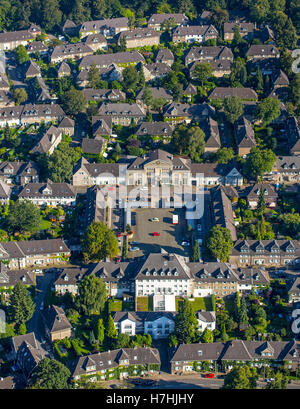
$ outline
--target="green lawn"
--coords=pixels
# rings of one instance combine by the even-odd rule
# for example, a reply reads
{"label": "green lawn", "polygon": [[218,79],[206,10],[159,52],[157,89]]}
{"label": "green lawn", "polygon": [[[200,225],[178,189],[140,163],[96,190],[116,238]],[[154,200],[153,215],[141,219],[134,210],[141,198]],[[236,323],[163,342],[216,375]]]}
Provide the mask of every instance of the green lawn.
{"label": "green lawn", "polygon": [[45,230],[49,228],[51,228],[52,224],[50,221],[43,219],[41,219],[40,226],[40,230]]}
{"label": "green lawn", "polygon": [[137,297],[137,311],[152,311],[153,309],[152,297]]}
{"label": "green lawn", "polygon": [[111,310],[115,312],[116,311],[122,311],[122,300],[118,299],[115,299],[111,304]]}
{"label": "green lawn", "polygon": [[[191,303],[193,310],[196,311],[202,310],[209,311],[213,311],[213,307],[212,305],[211,298],[210,296],[208,297],[195,297]],[[183,301],[184,300],[180,297],[175,297],[176,307],[177,312],[178,310],[179,303]]]}

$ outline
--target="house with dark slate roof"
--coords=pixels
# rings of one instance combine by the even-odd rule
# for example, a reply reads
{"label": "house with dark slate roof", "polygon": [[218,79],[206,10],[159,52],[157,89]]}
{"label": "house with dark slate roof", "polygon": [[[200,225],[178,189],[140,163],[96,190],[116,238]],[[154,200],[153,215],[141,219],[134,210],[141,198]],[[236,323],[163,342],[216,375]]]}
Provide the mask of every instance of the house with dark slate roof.
{"label": "house with dark slate roof", "polygon": [[243,156],[248,155],[253,147],[257,145],[253,128],[250,121],[245,117],[247,116],[243,115],[234,123],[234,132],[237,146],[238,150],[238,155]]}
{"label": "house with dark slate roof", "polygon": [[104,117],[111,117],[113,125],[117,125],[128,126],[132,123],[138,124],[144,120],[146,116],[146,112],[143,107],[136,103],[108,103],[104,102],[100,107],[98,111],[98,115]]}
{"label": "house with dark slate roof", "polygon": [[88,138],[83,138],[81,144],[82,149],[83,153],[93,154],[98,155],[102,154],[105,150],[107,145],[108,140],[101,137],[98,137],[94,139]]}
{"label": "house with dark slate roof", "polygon": [[51,54],[50,59],[51,63],[57,63],[61,61],[69,59],[73,59],[78,60],[89,55],[93,54],[94,50],[88,46],[85,42],[80,42],[82,43],[71,43],[55,46]]}
{"label": "house with dark slate roof", "polygon": [[154,99],[162,99],[166,101],[166,103],[170,103],[174,100],[173,99],[172,93],[168,90],[162,87],[148,87],[140,90],[136,95],[136,101],[138,104],[145,105],[143,101],[144,90],[146,89],[151,91],[151,93]]}
{"label": "house with dark slate roof", "polygon": [[56,69],[58,77],[58,78],[62,78],[62,77],[71,75],[71,70],[70,65],[63,61],[57,65]]}
{"label": "house with dark slate roof", "polygon": [[118,37],[118,44],[120,45],[125,38],[126,44],[126,49],[130,49],[138,47],[153,46],[158,46],[160,43],[160,33],[153,29],[148,27],[141,28],[136,28],[132,30],[124,31],[121,32]]}
{"label": "house with dark slate roof", "polygon": [[300,156],[278,156],[272,170],[271,174],[266,176],[267,178],[271,177],[272,182],[277,184],[278,183],[300,183]]}
{"label": "house with dark slate roof", "polygon": [[147,81],[153,80],[165,77],[171,70],[171,68],[169,64],[163,63],[155,62],[157,63],[153,63],[145,64],[143,65],[143,69],[146,82]]}
{"label": "house with dark slate roof", "polygon": [[172,40],[175,44],[182,43],[191,43],[195,42],[202,43],[212,39],[217,39],[218,35],[217,29],[212,25],[204,25],[200,26],[188,26],[178,27],[173,31],[172,36]]}
{"label": "house with dark slate roof", "polygon": [[232,41],[234,37],[234,31],[236,26],[238,26],[241,37],[250,40],[253,38],[254,33],[255,29],[255,25],[254,23],[244,22],[227,22],[223,24],[223,36],[224,40],[228,41]]}
{"label": "house with dark slate roof", "polygon": [[222,185],[218,185],[220,186],[211,189],[210,191],[211,199],[212,217],[214,225],[220,226],[226,228],[230,231],[233,242],[237,240],[237,235],[231,201],[223,190]]}
{"label": "house with dark slate roof", "polygon": [[300,258],[300,242],[296,240],[285,240],[281,239],[275,240],[250,240],[238,239],[234,244],[230,258],[230,263],[234,264],[241,267],[259,265],[280,267],[283,266],[294,265],[292,264],[297,263]]}
{"label": "house with dark slate roof", "polygon": [[172,52],[167,48],[162,48],[164,49],[159,49],[155,57],[155,63],[162,63],[166,64],[170,66],[174,63],[174,56]]}
{"label": "house with dark slate roof", "polygon": [[261,189],[263,190],[265,199],[266,206],[269,208],[275,208],[277,205],[278,194],[275,189],[273,185],[266,183],[256,183],[252,188],[247,195],[247,199],[248,203],[250,209],[256,209],[258,204]]}
{"label": "house with dark slate roof", "polygon": [[[141,375],[157,372],[160,368],[160,357],[158,349],[148,347],[140,348],[134,347],[136,348],[125,348],[79,357],[72,372],[72,379],[79,380],[82,375],[88,376],[95,375],[94,379],[96,380],[96,374],[100,376],[100,379],[108,380],[113,376],[117,375],[119,379],[127,378],[128,376],[137,374],[137,368],[142,367]],[[92,376],[89,380],[93,380]]]}
{"label": "house with dark slate roof", "polygon": [[123,68],[129,64],[136,64],[145,62],[144,57],[139,52],[135,51],[127,51],[125,52],[119,52],[111,54],[89,55],[83,58],[82,59],[79,65],[80,69],[87,70],[94,64],[99,68],[105,68],[109,67],[114,64]]}
{"label": "house with dark slate roof", "polygon": [[36,163],[32,161],[26,162],[22,162],[16,161],[14,162],[2,162],[0,165],[0,180],[9,185],[14,184],[23,185],[27,183],[34,183],[39,181],[39,169]]}
{"label": "house with dark slate roof", "polygon": [[98,33],[102,34],[106,37],[112,37],[118,34],[123,31],[129,30],[129,22],[127,17],[117,17],[119,18],[103,19],[83,22],[80,26],[79,29],[80,36],[84,37],[88,35],[92,35]]}
{"label": "house with dark slate roof", "polygon": [[193,121],[200,121],[205,119],[209,116],[214,116],[216,110],[212,106],[206,103],[200,104],[181,104],[173,102],[165,107],[163,114],[165,120],[173,125],[183,123],[181,122],[189,123]]}
{"label": "house with dark slate roof", "polygon": [[162,139],[167,143],[170,139],[172,135],[174,129],[173,128],[169,123],[158,121],[160,122],[142,122],[139,126],[135,134],[141,137],[144,136],[150,136],[154,138],[155,139],[157,138]]}
{"label": "house with dark slate roof", "polygon": [[42,137],[32,149],[32,153],[48,154],[51,155],[56,147],[58,146],[62,139],[62,130],[52,125],[51,125],[49,129],[46,131]]}
{"label": "house with dark slate roof", "polygon": [[67,318],[63,309],[55,305],[51,305],[46,309],[42,311],[42,318],[46,336],[52,343],[53,341],[71,337],[72,330],[72,326]]}
{"label": "house with dark slate roof", "polygon": [[216,87],[216,88],[212,90],[208,96],[209,99],[223,99],[226,97],[232,97],[234,96],[239,98],[242,100],[258,100],[258,96],[256,92],[251,88],[241,88],[221,87]]}
{"label": "house with dark slate roof", "polygon": [[82,40],[95,52],[100,49],[101,50],[106,50],[107,48],[107,40],[104,35],[103,35],[99,33],[95,34],[89,35]]}
{"label": "house with dark slate roof", "polygon": [[67,183],[54,183],[48,179],[46,183],[29,183],[25,185],[18,195],[19,200],[25,199],[30,201],[34,204],[40,206],[53,206],[55,207],[59,205],[66,206],[70,206],[75,205],[76,201],[77,193],[74,187]]}
{"label": "house with dark slate roof", "polygon": [[102,89],[84,88],[82,92],[89,101],[103,102],[104,101],[114,102],[125,101],[126,99],[126,94],[122,91],[118,89]]}
{"label": "house with dark slate roof", "polygon": [[271,59],[278,58],[280,57],[280,53],[278,49],[274,45],[270,45],[264,44],[262,45],[251,45],[246,54],[246,55],[250,61],[264,59]]}
{"label": "house with dark slate roof", "polygon": [[12,270],[8,269],[6,265],[0,262],[0,286],[2,293],[10,295],[10,291],[18,283],[23,283],[27,287],[33,286],[36,284],[35,277],[35,272],[28,270]]}
{"label": "house with dark slate roof", "polygon": [[150,16],[147,23],[149,28],[150,27],[156,30],[161,30],[161,26],[168,21],[173,22],[175,26],[183,26],[187,25],[188,21],[188,16],[187,18],[184,14],[178,13],[164,13],[162,14],[154,14]]}

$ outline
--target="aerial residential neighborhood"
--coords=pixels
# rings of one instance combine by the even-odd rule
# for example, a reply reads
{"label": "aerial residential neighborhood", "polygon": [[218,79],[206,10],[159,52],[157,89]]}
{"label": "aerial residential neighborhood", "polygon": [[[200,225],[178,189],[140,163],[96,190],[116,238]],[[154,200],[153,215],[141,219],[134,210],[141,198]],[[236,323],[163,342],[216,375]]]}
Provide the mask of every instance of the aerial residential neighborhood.
{"label": "aerial residential neighborhood", "polygon": [[1,2],[0,37],[0,389],[216,389],[300,389],[300,344],[298,323],[300,312],[300,59],[300,6],[297,0],[206,1],[202,0],[143,2],[138,0],[76,1],[49,0],[16,2]]}

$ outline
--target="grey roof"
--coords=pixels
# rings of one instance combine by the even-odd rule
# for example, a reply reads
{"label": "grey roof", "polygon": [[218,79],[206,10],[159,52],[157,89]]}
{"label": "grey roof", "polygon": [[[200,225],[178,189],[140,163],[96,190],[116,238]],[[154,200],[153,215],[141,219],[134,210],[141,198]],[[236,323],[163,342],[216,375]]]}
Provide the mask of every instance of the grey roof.
{"label": "grey roof", "polygon": [[15,258],[21,259],[29,255],[40,255],[52,253],[69,253],[70,251],[65,242],[61,239],[47,239],[45,240],[34,240],[14,242],[0,242],[0,259],[5,260]]}
{"label": "grey roof", "polygon": [[136,263],[124,262],[114,262],[110,261],[108,262],[100,262],[93,266],[91,270],[91,274],[93,274],[107,282],[119,282],[121,279],[126,281],[132,278],[134,272],[138,265],[132,265]]}
{"label": "grey roof", "polygon": [[296,294],[300,294],[300,277],[296,277],[296,278],[292,283],[288,291],[290,293]]}
{"label": "grey roof", "polygon": [[247,57],[259,57],[268,56],[275,57],[280,55],[279,50],[273,45],[269,45],[263,44],[265,45],[251,45],[249,49],[246,54]]}
{"label": "grey roof", "polygon": [[194,85],[190,83],[189,83],[187,87],[185,88],[183,92],[184,92],[184,95],[197,95],[197,87]]}
{"label": "grey roof", "polygon": [[67,58],[78,55],[83,54],[93,54],[94,51],[84,42],[80,42],[82,43],[74,43],[66,44],[55,46],[51,54],[51,61],[55,58],[61,58],[59,57]]}
{"label": "grey roof", "polygon": [[[168,90],[162,87],[147,87],[147,89],[149,89],[151,91],[153,98],[162,98],[168,100],[173,100],[172,93]],[[136,100],[142,100],[143,95],[145,88],[142,88],[136,95]]]}
{"label": "grey roof", "polygon": [[26,78],[30,76],[40,76],[41,74],[40,67],[34,62],[30,60],[29,60],[27,64],[26,65],[25,70],[25,74]]}
{"label": "grey roof", "polygon": [[243,99],[258,99],[258,96],[256,92],[251,88],[242,88],[222,87],[216,87],[216,88],[212,90],[208,97],[211,98],[217,98],[222,99],[226,97],[231,97],[235,96],[240,98]]}
{"label": "grey roof", "polygon": [[174,156],[166,151],[159,149],[155,149],[154,151],[150,152],[148,156],[141,157],[137,157],[128,167],[128,169],[133,170],[142,168],[149,163],[159,160],[165,162],[174,169],[181,170],[188,170],[190,167],[190,160],[187,160],[178,156]]}
{"label": "grey roof", "polygon": [[214,148],[216,149],[221,147],[221,142],[219,132],[218,124],[215,120],[210,117],[207,117],[206,119],[200,122],[199,123],[200,128],[204,131],[205,135],[205,148]]}
{"label": "grey roof", "polygon": [[98,114],[99,115],[119,116],[132,117],[145,117],[146,113],[143,107],[138,104],[134,103],[103,103],[99,109]]}
{"label": "grey roof", "polygon": [[202,116],[212,115],[213,116],[215,112],[215,109],[210,105],[206,103],[200,104],[185,104],[177,103],[173,102],[165,107],[164,112],[164,116],[169,117],[187,117],[195,119]]}
{"label": "grey roof", "polygon": [[0,181],[0,198],[3,199],[9,199],[11,195],[12,189],[11,187],[6,184],[6,183],[1,180]]}
{"label": "grey roof", "polygon": [[57,285],[73,285],[78,284],[81,279],[87,274],[89,268],[85,268],[81,267],[83,268],[64,268],[57,278],[54,283],[55,287]]}
{"label": "grey roof", "polygon": [[151,28],[146,27],[144,28],[138,28],[131,30],[122,31],[119,36],[119,39],[124,38],[127,40],[132,40],[142,38],[151,38],[156,37],[160,38],[160,33]]}
{"label": "grey roof", "polygon": [[167,73],[171,71],[171,67],[167,64],[166,63],[162,63],[156,62],[157,63],[152,63],[146,64],[142,67],[144,67],[144,70],[149,71],[152,76],[158,77],[166,75]]}
{"label": "grey roof", "polygon": [[9,90],[10,87],[8,78],[5,72],[1,72],[0,75],[0,89],[3,90]]}
{"label": "grey roof", "polygon": [[76,198],[76,192],[74,188],[70,184],[66,183],[54,183],[49,180],[45,183],[29,183],[25,185],[17,197],[22,198],[53,198],[51,197],[60,198]]}
{"label": "grey roof", "polygon": [[105,36],[99,33],[97,33],[95,34],[89,35],[84,38],[85,43],[89,45],[89,44],[93,45],[94,44],[107,44],[107,39],[104,37]]}
{"label": "grey roof", "polygon": [[276,162],[274,166],[280,174],[282,172],[285,173],[293,173],[296,171],[300,171],[300,156],[281,156],[277,157]]}
{"label": "grey roof", "polygon": [[[295,240],[250,240],[238,239],[235,243],[232,251],[232,255],[239,255],[243,249],[243,253],[250,254],[258,254],[267,256],[273,254],[272,249],[280,250],[277,254],[282,255],[289,255],[293,254],[299,257],[300,253],[300,242]],[[263,250],[258,252],[257,250]]]}
{"label": "grey roof", "polygon": [[92,64],[96,64],[97,67],[107,67],[113,64],[137,63],[145,61],[143,56],[139,52],[135,51],[128,51],[124,52],[119,52],[111,54],[92,55],[84,56],[80,63],[80,67],[83,69],[89,68]]}
{"label": "grey roof", "polygon": [[102,135],[106,135],[110,136],[112,133],[112,118],[108,116],[93,116],[92,119],[92,126],[93,134],[97,137]]}
{"label": "grey roof", "polygon": [[234,219],[231,201],[222,189],[221,186],[219,186],[210,190],[212,211],[213,216],[214,224],[219,225],[226,228],[230,231],[233,241],[237,240],[237,234]]}
{"label": "grey roof", "polygon": [[137,135],[147,135],[156,136],[154,135],[161,136],[171,136],[173,132],[173,127],[169,124],[166,122],[142,122],[139,126],[136,132]]}
{"label": "grey roof", "polygon": [[231,49],[225,46],[202,46],[198,47],[192,47],[187,53],[185,57],[185,64],[188,65],[195,61],[206,61],[204,62],[213,61],[233,61],[233,55]]}
{"label": "grey roof", "polygon": [[123,91],[116,89],[102,89],[84,88],[82,92],[88,100],[105,101],[125,101],[126,99],[126,95]]}
{"label": "grey roof", "polygon": [[46,309],[42,312],[42,315],[44,323],[51,333],[57,332],[58,331],[62,331],[67,329],[71,329],[72,327],[66,316],[64,311],[62,308],[55,305],[51,305]]}
{"label": "grey roof", "polygon": [[174,254],[153,253],[148,255],[141,267],[137,272],[134,280],[172,280],[183,279],[187,280],[191,279],[190,272],[181,256]]}
{"label": "grey roof", "polygon": [[188,19],[184,14],[178,13],[165,13],[161,14],[154,14],[149,17],[148,22],[148,26],[151,25],[163,24],[165,22],[172,19],[173,20],[174,19],[177,25],[178,24],[186,24],[188,20]]}
{"label": "grey roof", "polygon": [[266,196],[266,199],[277,200],[278,196],[277,192],[275,190],[274,186],[268,183],[256,183],[252,188],[248,194],[247,196],[248,200],[254,199],[258,199],[260,190],[263,189],[264,192]]}
{"label": "grey roof", "polygon": [[26,285],[30,286],[35,284],[35,279],[34,274],[32,271],[22,270],[10,270],[2,263],[0,263],[0,287],[14,287],[17,283],[21,282]]}
{"label": "grey roof", "polygon": [[28,52],[30,52],[35,53],[33,52],[47,51],[48,49],[48,47],[41,41],[35,41],[28,44],[27,48]]}
{"label": "grey roof", "polygon": [[58,123],[58,128],[74,128],[75,123],[74,120],[66,116],[64,116],[59,124]]}
{"label": "grey roof", "polygon": [[22,335],[20,335],[12,337],[12,344],[14,352],[17,353],[18,350],[22,343],[25,341],[34,348],[37,348],[38,345],[36,340],[34,332],[33,332]]}
{"label": "grey roof", "polygon": [[60,74],[70,75],[71,74],[71,70],[70,65],[63,61],[59,63],[56,68],[57,72]]}
{"label": "grey roof", "polygon": [[172,362],[188,361],[211,360],[218,360],[224,348],[224,343],[220,342],[215,342],[213,343],[209,343],[187,344],[179,344],[172,356],[170,360]]}
{"label": "grey roof", "polygon": [[98,154],[100,154],[103,150],[104,149],[106,144],[107,144],[107,140],[103,138],[99,137],[97,139],[83,138],[82,141],[82,149],[83,153]]}
{"label": "grey roof", "polygon": [[162,48],[164,49],[160,49],[155,57],[155,62],[158,63],[167,63],[165,62],[170,61],[174,62],[174,56],[172,52],[167,48]]}
{"label": "grey roof", "polygon": [[97,177],[97,176],[102,174],[107,173],[111,174],[117,177],[119,176],[120,168],[120,164],[118,163],[89,163],[85,158],[81,158],[81,159],[76,165],[75,172],[79,169],[85,169],[88,174],[93,177]]}
{"label": "grey roof", "polygon": [[62,131],[56,127],[52,125],[51,125],[49,129],[46,131],[42,137],[32,149],[32,153],[36,153],[37,152],[42,154],[44,153],[48,153],[49,151],[53,146],[53,145],[57,143],[57,139],[62,137]]}
{"label": "grey roof", "polygon": [[160,364],[160,358],[158,350],[153,348],[145,347],[147,348],[126,348],[100,353],[90,355],[81,357],[78,358],[75,368],[72,374],[73,377],[83,375],[85,375],[89,373],[89,367],[95,366],[95,369],[90,371],[90,372],[95,373],[100,371],[106,369],[114,368],[122,364],[124,365],[123,360],[128,360],[127,365],[137,365],[156,364]]}
{"label": "grey roof", "polygon": [[202,25],[200,26],[187,26],[177,27],[174,31],[172,35],[173,38],[177,36],[179,37],[181,36],[185,37],[186,36],[194,36],[192,35],[203,36],[216,37],[218,36],[218,32],[216,28],[212,25]]}
{"label": "grey roof", "polygon": [[255,26],[253,23],[243,22],[226,22],[228,23],[224,23],[223,26],[224,33],[234,33],[234,29],[236,25],[240,28],[240,34],[242,35],[246,33],[251,33],[255,30]]}
{"label": "grey roof", "polygon": [[85,32],[94,31],[98,30],[102,28],[124,28],[128,27],[128,18],[126,17],[120,17],[118,18],[104,19],[89,21],[82,23],[79,29],[80,32]]}
{"label": "grey roof", "polygon": [[35,36],[29,31],[27,30],[18,30],[20,31],[16,31],[6,32],[0,33],[0,43],[6,43],[19,41],[30,40],[34,40]]}
{"label": "grey roof", "polygon": [[249,120],[243,115],[235,122],[234,127],[235,135],[238,147],[241,148],[246,148],[244,147],[251,148],[257,145],[256,144],[255,134],[251,124]]}

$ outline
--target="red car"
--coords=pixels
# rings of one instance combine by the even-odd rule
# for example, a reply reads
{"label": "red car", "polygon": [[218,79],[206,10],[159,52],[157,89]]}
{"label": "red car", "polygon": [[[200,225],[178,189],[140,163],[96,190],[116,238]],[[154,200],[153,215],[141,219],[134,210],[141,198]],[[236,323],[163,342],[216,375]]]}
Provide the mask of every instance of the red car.
{"label": "red car", "polygon": [[154,232],[154,236],[160,236],[160,232]]}
{"label": "red car", "polygon": [[204,377],[207,378],[215,378],[214,374],[212,373],[207,373],[209,374],[205,374]]}
{"label": "red car", "polygon": [[122,235],[121,231],[120,233],[119,231],[117,234],[117,237],[121,237]]}
{"label": "red car", "polygon": [[116,257],[115,261],[117,262],[121,262],[121,257],[117,256],[119,257]]}

